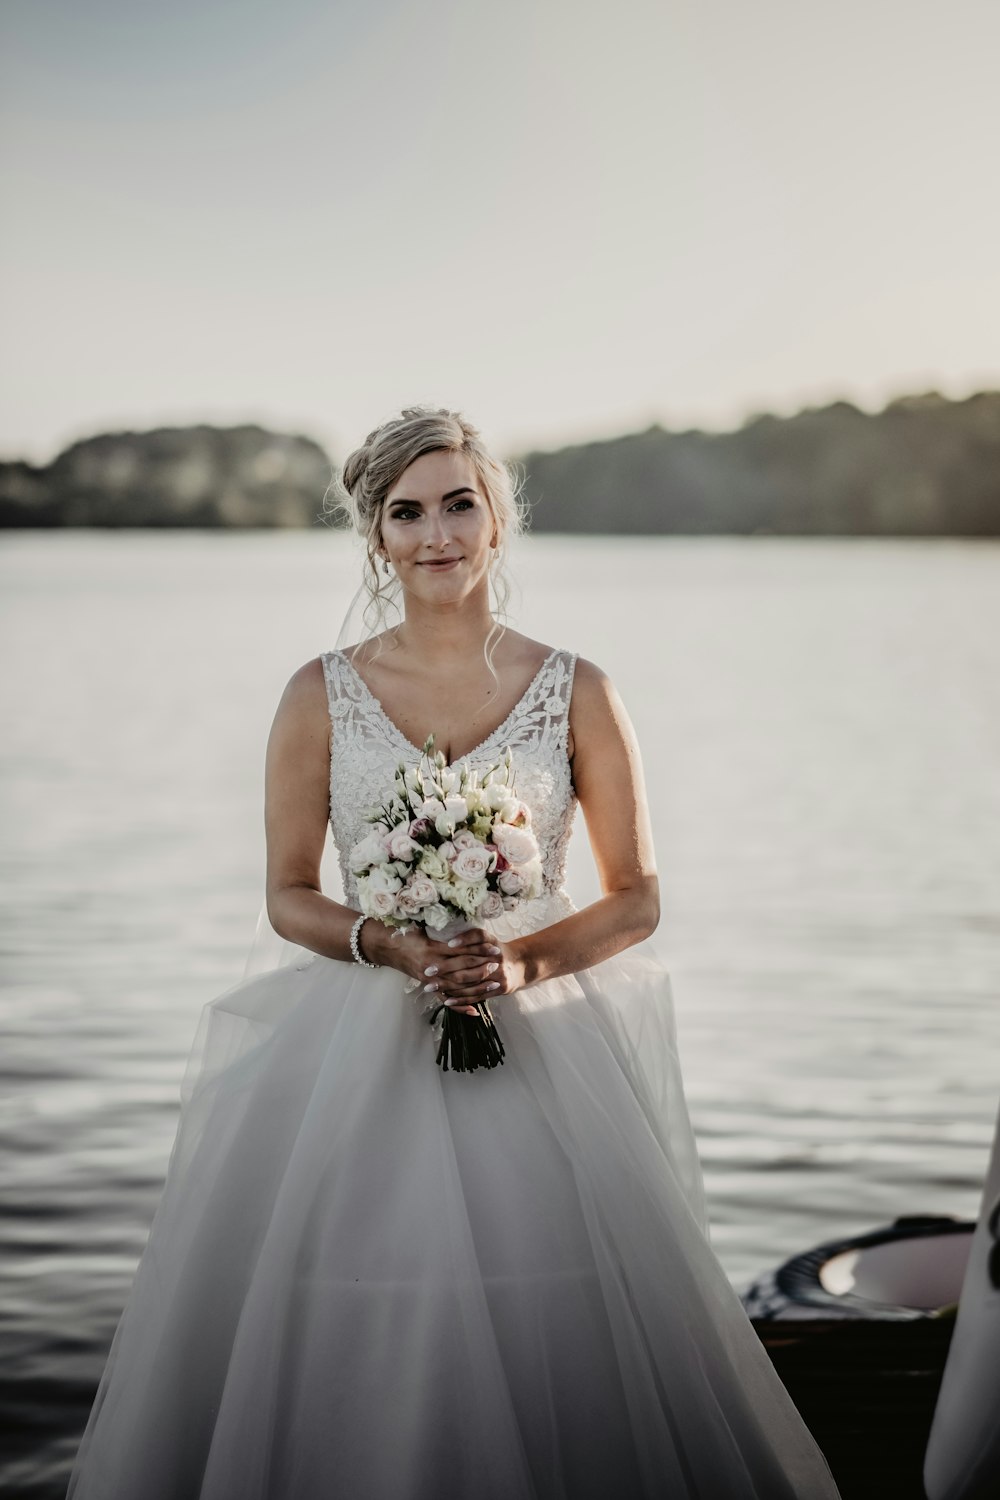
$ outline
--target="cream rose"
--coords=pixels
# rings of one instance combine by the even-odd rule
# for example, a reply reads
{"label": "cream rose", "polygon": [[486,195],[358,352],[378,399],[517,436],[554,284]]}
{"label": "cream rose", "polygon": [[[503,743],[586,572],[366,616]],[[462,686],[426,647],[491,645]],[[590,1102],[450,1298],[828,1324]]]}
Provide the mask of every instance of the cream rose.
{"label": "cream rose", "polygon": [[461,829],[455,835],[453,841],[456,850],[476,846],[478,841],[470,830],[466,829]]}
{"label": "cream rose", "polygon": [[447,877],[448,867],[440,852],[431,848],[425,848],[422,853],[418,862],[418,867],[420,871],[432,880],[441,880]]}
{"label": "cream rose", "polygon": [[471,916],[477,911],[487,893],[487,888],[485,879],[471,884],[462,883],[455,886],[449,898],[454,905],[458,906],[460,910]]}

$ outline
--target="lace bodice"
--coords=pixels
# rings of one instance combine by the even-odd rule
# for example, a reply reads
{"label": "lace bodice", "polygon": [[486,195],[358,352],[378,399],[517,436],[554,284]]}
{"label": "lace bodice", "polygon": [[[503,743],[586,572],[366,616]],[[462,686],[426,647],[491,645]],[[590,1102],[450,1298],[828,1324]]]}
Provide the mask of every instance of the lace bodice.
{"label": "lace bodice", "polygon": [[[540,847],[546,896],[562,894],[567,850],[577,803],[567,753],[568,719],[576,655],[553,649],[507,718],[481,744],[455,764],[486,765],[508,746],[511,750],[517,795],[531,808],[533,828]],[[420,752],[391,720],[343,653],[335,650],[322,655],[331,720],[330,823],[338,854],[346,903],[359,910],[357,883],[346,862],[349,851],[369,831],[363,812],[391,792],[398,763],[415,764]]]}

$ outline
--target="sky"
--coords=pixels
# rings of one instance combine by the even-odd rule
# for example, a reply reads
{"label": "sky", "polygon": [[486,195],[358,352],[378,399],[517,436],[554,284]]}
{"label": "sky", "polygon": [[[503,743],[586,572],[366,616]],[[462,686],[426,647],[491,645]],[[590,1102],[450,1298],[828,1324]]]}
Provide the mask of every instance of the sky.
{"label": "sky", "polygon": [[874,410],[896,395],[935,389],[956,397],[1000,385],[999,3],[989,0],[490,0],[281,0],[4,0],[0,10],[0,333],[5,349],[0,397],[0,456],[45,462],[70,441],[99,432],[196,421],[257,422],[317,437],[336,460],[405,403],[460,407],[506,455],[650,426],[728,428],[765,409],[781,413],[842,398]]}

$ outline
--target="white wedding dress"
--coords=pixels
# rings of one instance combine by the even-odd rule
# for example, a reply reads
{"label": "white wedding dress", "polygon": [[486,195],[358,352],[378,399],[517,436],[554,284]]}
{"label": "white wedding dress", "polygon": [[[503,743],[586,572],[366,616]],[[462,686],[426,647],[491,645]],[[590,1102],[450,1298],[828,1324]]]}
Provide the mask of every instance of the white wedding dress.
{"label": "white wedding dress", "polygon": [[[205,1008],[182,1093],[183,1110],[163,1192],[70,1481],[70,1500],[641,1500],[776,1500],[837,1497],[829,1470],[781,1384],[707,1241],[699,1167],[680,1083],[668,974],[645,947],[572,976],[544,982],[493,1004],[507,1059],[494,1070],[455,1074],[435,1066],[432,1029],[400,973],[312,956],[245,981]],[[575,805],[565,745],[575,657],[554,650],[505,722],[468,758],[475,763],[510,745],[519,795],[531,806],[546,873],[546,893],[492,925],[501,937],[551,924],[574,909],[561,883]],[[417,755],[339,651],[323,656],[332,719],[331,826],[341,852],[367,831],[361,813],[390,789],[397,764]],[[357,906],[356,884],[345,869],[346,902]]]}

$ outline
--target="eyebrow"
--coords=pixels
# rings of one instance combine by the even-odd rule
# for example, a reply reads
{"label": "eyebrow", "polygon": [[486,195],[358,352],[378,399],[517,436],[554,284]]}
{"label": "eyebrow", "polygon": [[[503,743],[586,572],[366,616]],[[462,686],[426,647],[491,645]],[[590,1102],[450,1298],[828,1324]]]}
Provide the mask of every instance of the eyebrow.
{"label": "eyebrow", "polygon": [[[474,494],[476,493],[472,487],[468,486],[464,486],[446,493],[440,498],[444,502],[464,494]],[[416,505],[422,502],[396,496],[389,503],[390,505],[403,504]]]}

